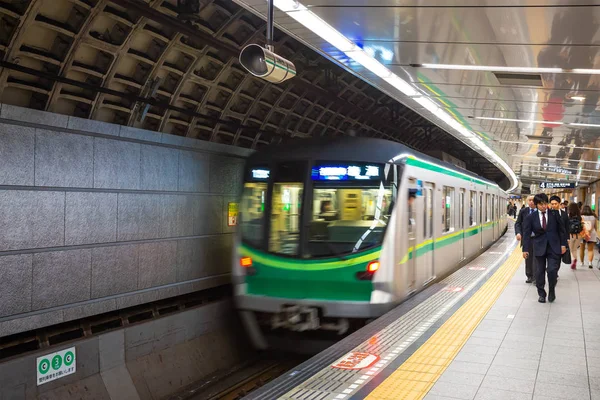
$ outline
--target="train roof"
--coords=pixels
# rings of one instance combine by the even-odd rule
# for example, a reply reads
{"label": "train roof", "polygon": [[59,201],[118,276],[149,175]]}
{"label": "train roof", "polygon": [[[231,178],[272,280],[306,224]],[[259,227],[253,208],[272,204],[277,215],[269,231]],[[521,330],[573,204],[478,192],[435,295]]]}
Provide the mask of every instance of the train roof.
{"label": "train roof", "polygon": [[402,154],[408,154],[423,160],[469,176],[493,185],[497,184],[478,175],[449,163],[419,152],[397,142],[380,139],[356,137],[337,137],[333,138],[293,139],[281,144],[269,146],[254,153],[249,157],[248,162],[255,165],[267,163],[274,161],[306,159],[329,161],[347,161],[385,163]]}

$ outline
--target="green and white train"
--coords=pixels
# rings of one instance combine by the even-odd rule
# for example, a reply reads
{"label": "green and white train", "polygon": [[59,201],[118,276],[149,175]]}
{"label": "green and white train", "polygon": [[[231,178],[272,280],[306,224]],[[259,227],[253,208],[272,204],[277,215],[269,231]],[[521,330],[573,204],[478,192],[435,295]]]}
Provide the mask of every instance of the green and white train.
{"label": "green and white train", "polygon": [[[398,143],[375,139],[345,137],[334,139],[304,140],[268,148],[251,156],[247,161],[243,193],[240,205],[239,227],[232,271],[236,304],[248,333],[257,348],[269,347],[268,337],[289,333],[343,335],[386,313],[412,294],[452,272],[496,241],[505,232],[507,224],[506,207],[508,195],[494,183],[455,166],[414,151]],[[409,201],[409,193],[416,194],[416,199]]]}

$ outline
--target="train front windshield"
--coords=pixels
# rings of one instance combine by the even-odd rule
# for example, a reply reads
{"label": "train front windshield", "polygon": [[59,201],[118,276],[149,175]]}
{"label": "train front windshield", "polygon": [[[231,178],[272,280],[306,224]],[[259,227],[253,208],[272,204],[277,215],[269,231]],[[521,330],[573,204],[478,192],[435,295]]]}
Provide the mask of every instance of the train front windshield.
{"label": "train front windshield", "polygon": [[265,166],[252,167],[247,171],[241,206],[241,227],[242,241],[247,245],[276,254],[307,259],[329,257],[341,257],[346,254],[367,250],[381,245],[386,227],[395,202],[394,183],[397,179],[393,165],[385,174],[384,164],[318,162],[309,170],[308,162],[284,162],[273,167]]}

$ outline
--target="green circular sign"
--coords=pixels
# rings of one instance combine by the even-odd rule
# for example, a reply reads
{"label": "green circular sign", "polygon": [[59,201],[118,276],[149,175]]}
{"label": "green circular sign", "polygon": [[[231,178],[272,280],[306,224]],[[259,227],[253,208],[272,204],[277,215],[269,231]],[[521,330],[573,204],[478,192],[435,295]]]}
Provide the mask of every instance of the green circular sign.
{"label": "green circular sign", "polygon": [[66,353],[64,357],[64,362],[66,366],[70,366],[73,362],[75,358],[73,352],[70,351]]}
{"label": "green circular sign", "polygon": [[55,370],[59,370],[62,365],[62,357],[59,355],[57,355],[53,357],[52,362],[52,368]]}
{"label": "green circular sign", "polygon": [[50,362],[46,359],[42,359],[39,364],[38,367],[38,369],[41,374],[45,374],[49,371],[50,367]]}

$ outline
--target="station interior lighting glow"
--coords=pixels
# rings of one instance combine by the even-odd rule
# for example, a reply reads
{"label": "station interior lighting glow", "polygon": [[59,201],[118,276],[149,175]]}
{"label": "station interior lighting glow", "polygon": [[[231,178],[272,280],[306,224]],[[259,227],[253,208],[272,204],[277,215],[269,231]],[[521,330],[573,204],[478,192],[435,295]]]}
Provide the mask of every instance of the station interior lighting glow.
{"label": "station interior lighting glow", "polygon": [[497,72],[520,73],[560,73],[583,74],[589,74],[596,75],[600,74],[600,69],[568,69],[553,67],[518,67],[496,66],[463,65],[461,64],[431,64],[425,63],[423,64],[411,64],[410,66],[418,68],[436,69],[455,70],[467,70],[480,71]]}
{"label": "station interior lighting glow", "polygon": [[474,133],[462,125],[430,99],[410,84],[395,74],[383,64],[362,49],[340,32],[334,28],[299,2],[295,0],[274,0],[274,6],[336,48],[405,95],[411,97],[420,96],[414,99],[418,104],[458,132],[465,141],[472,147],[487,154],[491,162],[507,173],[511,181],[511,186],[508,191],[514,190],[518,185],[518,179],[514,171],[499,155],[488,146]]}

